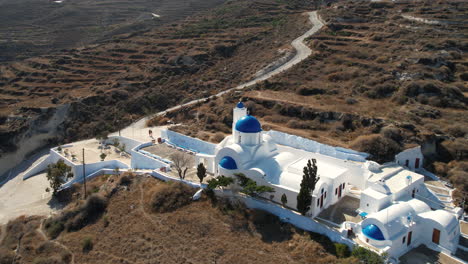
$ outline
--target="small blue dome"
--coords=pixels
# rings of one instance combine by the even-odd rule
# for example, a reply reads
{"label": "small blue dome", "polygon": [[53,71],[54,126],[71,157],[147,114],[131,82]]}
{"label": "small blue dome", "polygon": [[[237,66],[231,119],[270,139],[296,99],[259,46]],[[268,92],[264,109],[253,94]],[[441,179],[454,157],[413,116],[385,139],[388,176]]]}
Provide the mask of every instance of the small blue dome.
{"label": "small blue dome", "polygon": [[244,104],[242,102],[238,102],[240,103],[237,103],[237,108],[244,108]]}
{"label": "small blue dome", "polygon": [[247,133],[257,133],[262,131],[260,123],[255,117],[248,115],[239,119],[236,123],[235,129],[240,132]]}
{"label": "small blue dome", "polygon": [[237,169],[237,165],[235,161],[232,157],[226,156],[220,160],[219,164],[222,168],[230,170],[235,170]]}
{"label": "small blue dome", "polygon": [[378,240],[380,241],[385,240],[384,236],[382,232],[376,225],[372,224],[370,224],[362,229],[363,234],[369,238],[374,240]]}

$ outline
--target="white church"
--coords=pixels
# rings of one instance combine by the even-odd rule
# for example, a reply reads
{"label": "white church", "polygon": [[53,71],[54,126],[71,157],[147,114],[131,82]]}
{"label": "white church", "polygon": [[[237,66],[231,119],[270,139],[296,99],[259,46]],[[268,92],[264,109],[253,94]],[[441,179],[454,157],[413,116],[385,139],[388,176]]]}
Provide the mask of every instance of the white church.
{"label": "white church", "polygon": [[442,202],[424,185],[424,176],[414,172],[422,165],[423,157],[419,148],[400,153],[394,162],[381,165],[371,161],[361,162],[334,157],[277,144],[270,135],[262,131],[260,122],[248,113],[243,103],[239,102],[233,110],[232,134],[217,145],[214,155],[197,155],[197,162],[204,162],[211,174],[218,175],[232,176],[236,173],[242,173],[259,184],[273,187],[276,192],[263,195],[268,199],[280,204],[281,195],[286,194],[288,207],[296,210],[296,203],[304,168],[309,159],[316,159],[320,179],[315,187],[311,208],[307,215],[313,218],[319,215],[325,209],[339,201],[352,190],[360,192],[360,205],[358,210],[364,221],[357,223],[342,223],[343,234],[354,233],[364,243],[379,250],[387,252],[390,256],[399,257],[411,249],[423,244],[433,249],[453,254],[457,250],[460,228],[457,215],[444,209]]}
{"label": "white church", "polygon": [[[457,251],[460,234],[460,227],[457,216],[464,211],[460,208],[449,208],[424,182],[424,176],[419,173],[423,164],[423,156],[419,147],[404,151],[395,156],[395,161],[381,165],[375,162],[366,160],[368,154],[342,148],[330,146],[296,136],[276,131],[263,131],[260,122],[248,113],[243,103],[239,102],[233,109],[232,133],[217,145],[167,130],[161,131],[161,136],[167,144],[180,150],[195,153],[195,164],[203,163],[209,172],[215,176],[223,175],[234,177],[234,173],[242,173],[259,184],[273,187],[275,192],[262,195],[265,199],[281,205],[282,195],[287,196],[286,209],[280,208],[301,223],[307,219],[307,224],[330,233],[326,234],[336,238],[367,246],[380,253],[386,253],[395,260],[413,248],[424,245],[431,249],[451,255]],[[86,177],[94,177],[100,173],[108,173],[116,168],[152,171],[151,175],[167,181],[170,177],[165,172],[170,169],[172,163],[142,149],[151,145],[155,142],[141,142],[118,136],[113,136],[126,144],[131,157],[131,164],[127,165],[117,160],[107,160],[86,165]],[[297,199],[303,175],[303,170],[309,159],[315,159],[320,178],[312,194],[313,200],[306,219],[290,212],[297,209]],[[70,159],[56,148],[52,148],[49,155],[26,171],[23,176],[26,179],[46,169],[48,164],[63,160],[72,167],[75,177],[63,186],[70,186],[83,178],[83,165]],[[325,210],[338,203],[346,196],[354,197],[356,204],[352,209],[347,205],[346,209],[351,209],[357,217],[338,223],[332,228],[312,219],[320,219]]]}

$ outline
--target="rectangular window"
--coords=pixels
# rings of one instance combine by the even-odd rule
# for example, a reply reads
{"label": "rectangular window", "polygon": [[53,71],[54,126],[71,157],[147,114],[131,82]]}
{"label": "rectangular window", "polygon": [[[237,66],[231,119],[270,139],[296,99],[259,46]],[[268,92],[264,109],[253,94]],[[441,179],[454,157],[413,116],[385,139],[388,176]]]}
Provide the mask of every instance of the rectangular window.
{"label": "rectangular window", "polygon": [[338,192],[338,188],[335,188],[335,194],[336,196]]}
{"label": "rectangular window", "polygon": [[433,243],[438,244],[439,244],[440,240],[440,230],[434,228],[433,230],[432,241]]}
{"label": "rectangular window", "polygon": [[320,204],[320,199],[317,199],[317,208]]}
{"label": "rectangular window", "polygon": [[406,241],[406,237],[405,235],[402,239],[402,243],[403,245]]}
{"label": "rectangular window", "polygon": [[324,198],[325,200],[327,196],[327,192],[325,192],[324,194]]}

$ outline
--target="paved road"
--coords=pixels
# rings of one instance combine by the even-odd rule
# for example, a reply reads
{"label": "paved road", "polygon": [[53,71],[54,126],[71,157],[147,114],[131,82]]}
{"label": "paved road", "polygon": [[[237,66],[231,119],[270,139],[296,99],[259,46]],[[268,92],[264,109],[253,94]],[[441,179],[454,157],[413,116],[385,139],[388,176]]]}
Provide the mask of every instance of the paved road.
{"label": "paved road", "polygon": [[124,130],[135,129],[140,129],[144,128],[147,121],[156,116],[165,115],[166,113],[181,109],[181,108],[203,102],[214,97],[219,97],[234,90],[240,90],[251,86],[268,79],[292,67],[305,59],[312,54],[312,50],[308,46],[304,44],[304,40],[319,31],[324,25],[317,13],[317,11],[313,11],[308,13],[310,21],[313,25],[311,29],[301,36],[294,40],[291,44],[296,49],[296,55],[288,61],[279,67],[256,78],[250,81],[208,97],[193,100],[189,102],[175,106],[150,116],[145,117],[125,128]]}

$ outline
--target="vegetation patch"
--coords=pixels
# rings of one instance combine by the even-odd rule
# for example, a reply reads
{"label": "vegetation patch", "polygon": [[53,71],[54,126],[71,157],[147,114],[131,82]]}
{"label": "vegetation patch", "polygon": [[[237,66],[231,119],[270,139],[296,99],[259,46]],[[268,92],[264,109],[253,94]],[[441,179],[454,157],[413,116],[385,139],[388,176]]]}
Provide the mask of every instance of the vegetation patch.
{"label": "vegetation patch", "polygon": [[174,183],[168,184],[155,191],[152,197],[151,203],[151,207],[154,212],[163,213],[171,212],[180,208],[186,206],[191,203],[193,195],[196,193],[196,189],[182,183],[176,182]]}

